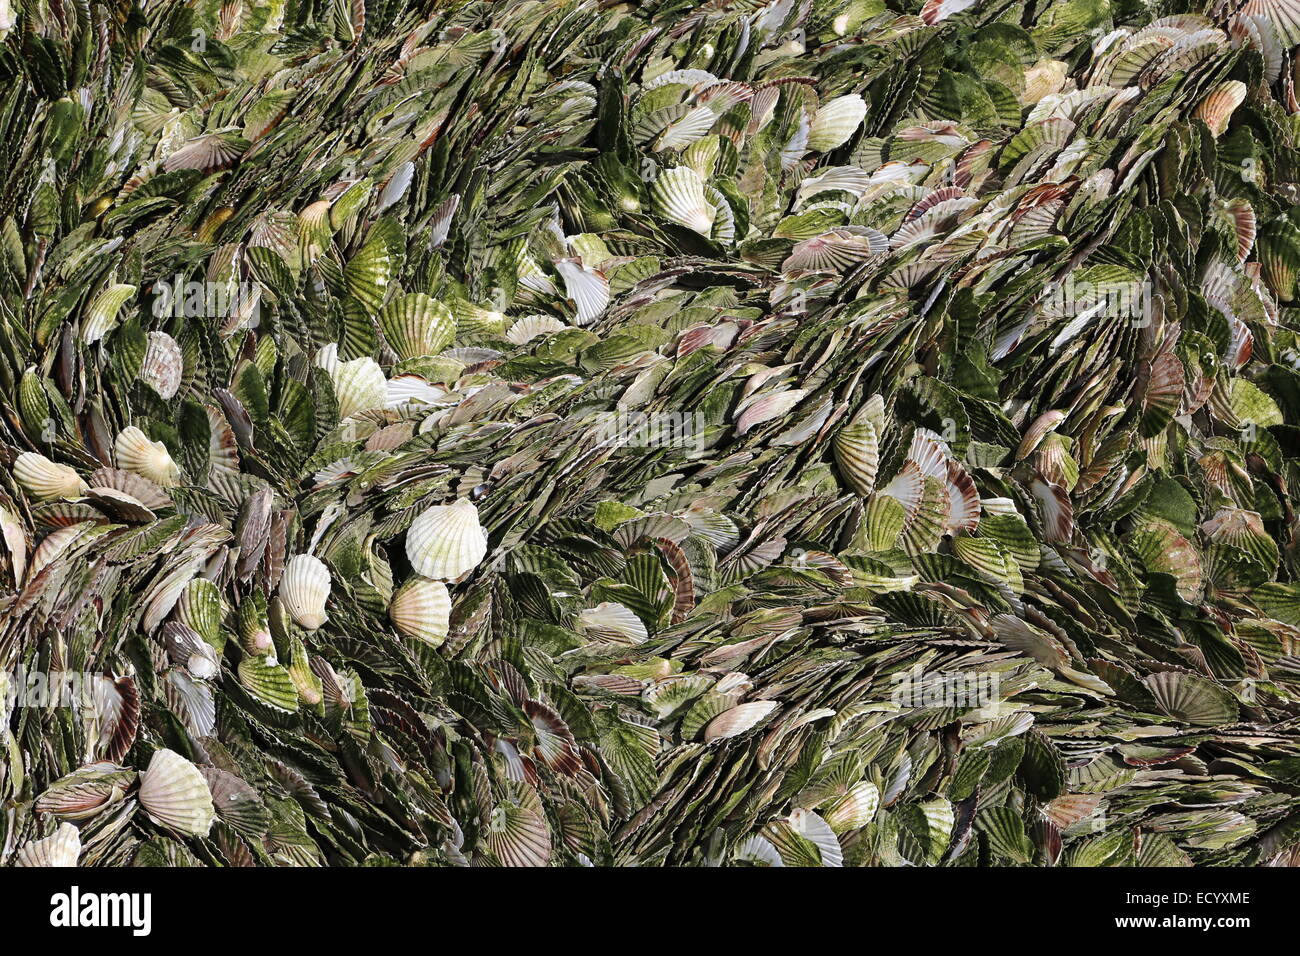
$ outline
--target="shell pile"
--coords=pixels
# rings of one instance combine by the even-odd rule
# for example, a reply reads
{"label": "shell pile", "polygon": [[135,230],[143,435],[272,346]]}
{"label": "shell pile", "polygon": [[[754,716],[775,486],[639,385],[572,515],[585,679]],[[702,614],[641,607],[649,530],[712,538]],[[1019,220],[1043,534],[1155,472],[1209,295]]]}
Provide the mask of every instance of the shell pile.
{"label": "shell pile", "polygon": [[[15,3],[0,35],[0,865],[1266,865],[1300,863],[1300,552],[1300,311],[1300,10],[1292,0],[1148,5],[1107,0],[915,0],[352,2]],[[77,709],[34,704],[55,666],[84,681]]]}

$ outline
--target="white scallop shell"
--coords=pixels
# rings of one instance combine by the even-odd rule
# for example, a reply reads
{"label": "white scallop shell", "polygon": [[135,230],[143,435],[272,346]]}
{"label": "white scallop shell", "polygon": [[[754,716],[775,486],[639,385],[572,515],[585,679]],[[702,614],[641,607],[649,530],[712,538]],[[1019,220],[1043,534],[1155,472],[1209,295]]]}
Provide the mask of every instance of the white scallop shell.
{"label": "white scallop shell", "polygon": [[820,152],[830,151],[842,145],[851,137],[865,118],[867,107],[863,98],[857,94],[848,94],[829,101],[819,109],[812,120],[807,145],[810,150]]}
{"label": "white scallop shell", "polygon": [[372,358],[364,356],[350,361],[337,363],[331,374],[339,407],[339,419],[346,419],[361,412],[384,407],[387,399],[387,381],[381,368]]}
{"label": "white scallop shell", "polygon": [[717,212],[706,198],[703,181],[695,170],[686,166],[680,166],[660,172],[653,185],[651,192],[657,210],[668,219],[705,236],[710,235]]}
{"label": "white scallop shell", "polygon": [[78,828],[72,824],[64,822],[51,836],[27,844],[18,850],[15,856],[15,865],[21,867],[76,867],[81,848]]}
{"label": "white scallop shell", "polygon": [[505,335],[506,340],[516,345],[523,345],[535,338],[563,330],[567,327],[564,323],[552,316],[541,314],[525,316],[514,324]]}
{"label": "white scallop shell", "polygon": [[377,203],[376,216],[401,200],[412,182],[414,171],[414,163],[409,161],[399,166],[381,192]]}
{"label": "white scallop shell", "polygon": [[215,817],[214,809],[209,786],[195,765],[171,750],[162,749],[155,752],[148,767],[141,777],[139,800],[150,818],[159,824],[189,835],[207,836]]}
{"label": "white scallop shell", "polygon": [[175,486],[179,480],[179,471],[163,442],[152,442],[137,426],[129,426],[121,431],[115,440],[114,453],[119,467],[144,477],[163,488]]}
{"label": "white scallop shell", "polygon": [[44,456],[33,452],[25,452],[17,456],[13,469],[13,476],[25,490],[41,499],[78,496],[88,487],[75,470],[67,466],[53,462]]}
{"label": "white scallop shell", "polygon": [[477,510],[469,500],[462,498],[451,505],[431,507],[415,519],[407,533],[406,544],[407,555],[414,570],[425,577],[443,580],[455,580],[478,565],[486,555],[487,537],[479,522]]}
{"label": "white scallop shell", "polygon": [[162,398],[166,400],[173,398],[179,389],[183,378],[184,364],[183,353],[178,343],[169,335],[163,332],[157,331],[149,333],[147,350],[141,367],[140,376],[141,380],[152,388]]}
{"label": "white scallop shell", "polygon": [[300,626],[308,630],[315,630],[324,624],[327,616],[325,608],[331,589],[331,575],[325,564],[312,555],[300,554],[291,558],[287,563],[280,583],[279,594],[293,620]]}
{"label": "white scallop shell", "polygon": [[386,383],[386,408],[397,408],[406,404],[427,405],[436,405],[444,402],[450,394],[445,388],[430,382],[421,376],[411,373],[395,376]]}
{"label": "white scallop shell", "polygon": [[443,643],[448,633],[451,604],[449,593],[443,582],[417,576],[407,581],[393,596],[389,609],[389,616],[399,631],[405,635],[422,641],[435,647]]}
{"label": "white scallop shell", "polygon": [[574,321],[579,325],[588,325],[603,314],[611,299],[609,281],[601,272],[583,265],[578,259],[556,259],[554,264],[564,281],[566,296],[575,303],[576,311]]}
{"label": "white scallop shell", "polygon": [[578,616],[579,623],[586,634],[602,642],[627,645],[642,644],[648,637],[647,629],[639,617],[624,605],[614,602],[605,602],[581,612]]}

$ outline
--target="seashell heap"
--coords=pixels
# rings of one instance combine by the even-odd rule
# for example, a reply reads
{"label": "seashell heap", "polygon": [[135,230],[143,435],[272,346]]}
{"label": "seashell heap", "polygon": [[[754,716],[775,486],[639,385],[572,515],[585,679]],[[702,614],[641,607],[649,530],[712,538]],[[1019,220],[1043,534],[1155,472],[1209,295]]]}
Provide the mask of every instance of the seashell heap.
{"label": "seashell heap", "polygon": [[[0,1],[0,673],[0,865],[113,866],[1293,866],[1300,862],[1300,667],[1300,9],[1290,0],[1219,4],[951,0],[670,3],[545,2],[105,5]],[[80,708],[16,707],[12,674],[48,666],[93,678]]]}

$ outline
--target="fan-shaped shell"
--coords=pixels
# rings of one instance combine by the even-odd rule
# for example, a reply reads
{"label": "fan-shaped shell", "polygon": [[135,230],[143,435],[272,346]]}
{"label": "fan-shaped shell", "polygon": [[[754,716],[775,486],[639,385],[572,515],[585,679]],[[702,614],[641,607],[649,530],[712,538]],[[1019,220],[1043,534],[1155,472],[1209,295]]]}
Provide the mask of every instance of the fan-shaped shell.
{"label": "fan-shaped shell", "polygon": [[325,607],[331,591],[331,575],[325,564],[316,557],[306,554],[299,554],[290,559],[286,565],[280,584],[280,598],[296,624],[308,630],[315,630],[323,625],[327,617]]}
{"label": "fan-shaped shell", "polygon": [[681,166],[662,171],[654,182],[651,192],[657,211],[667,219],[708,237],[711,232],[717,212],[705,197],[704,182],[696,171],[689,167]]}
{"label": "fan-shaped shell", "polygon": [[514,324],[505,335],[506,340],[516,345],[523,345],[535,338],[563,330],[567,325],[552,316],[539,314],[524,317]]}
{"label": "fan-shaped shell", "polygon": [[812,120],[807,143],[808,149],[818,152],[830,151],[847,142],[863,121],[868,110],[865,101],[859,94],[848,94],[831,100],[818,109]]}
{"label": "fan-shaped shell", "polygon": [[23,488],[31,494],[41,499],[74,497],[83,493],[87,486],[75,470],[68,466],[53,462],[39,453],[25,452],[17,456],[13,470],[14,477]]}
{"label": "fan-shaped shell", "polygon": [[72,824],[64,822],[51,836],[27,844],[18,850],[16,854],[15,865],[22,867],[75,867],[81,850],[78,828]]}
{"label": "fan-shaped shell", "polygon": [[645,625],[637,615],[624,605],[614,602],[605,602],[581,612],[578,617],[579,623],[585,633],[597,641],[617,644],[632,645],[643,643],[649,637]]}
{"label": "fan-shaped shell", "polygon": [[148,767],[141,777],[139,800],[149,817],[157,823],[188,835],[207,836],[215,816],[210,790],[203,776],[195,765],[173,751],[163,749],[155,752]]}
{"label": "fan-shaped shell", "polygon": [[114,453],[119,467],[148,479],[163,488],[175,486],[179,480],[179,470],[163,442],[150,441],[143,431],[135,426],[129,426],[119,433],[114,444]]}
{"label": "fan-shaped shell", "polygon": [[1214,137],[1220,136],[1226,128],[1235,109],[1244,101],[1247,91],[1245,84],[1236,80],[1229,80],[1219,84],[1212,89],[1198,105],[1193,115],[1206,123]]}
{"label": "fan-shaped shell", "polygon": [[407,555],[414,570],[425,577],[443,580],[454,580],[476,567],[486,555],[487,537],[479,522],[477,508],[467,499],[461,498],[451,505],[431,507],[415,519],[407,533],[406,546]]}
{"label": "fan-shaped shell", "polygon": [[401,633],[435,647],[440,645],[448,635],[451,602],[448,590],[443,582],[417,576],[407,581],[394,595],[389,607],[389,617]]}
{"label": "fan-shaped shell", "polygon": [[379,313],[378,323],[388,344],[402,360],[438,354],[452,344],[456,333],[456,321],[450,309],[442,303],[423,293],[413,293],[393,298]]}
{"label": "fan-shaped shell", "polygon": [[387,381],[381,368],[372,358],[364,356],[347,362],[337,362],[331,373],[339,409],[339,419],[346,419],[365,411],[384,407],[387,400]]}
{"label": "fan-shaped shell", "polygon": [[182,382],[184,371],[184,360],[183,353],[178,343],[168,334],[159,331],[149,332],[147,349],[140,371],[140,380],[152,388],[163,400],[170,400],[175,396]]}

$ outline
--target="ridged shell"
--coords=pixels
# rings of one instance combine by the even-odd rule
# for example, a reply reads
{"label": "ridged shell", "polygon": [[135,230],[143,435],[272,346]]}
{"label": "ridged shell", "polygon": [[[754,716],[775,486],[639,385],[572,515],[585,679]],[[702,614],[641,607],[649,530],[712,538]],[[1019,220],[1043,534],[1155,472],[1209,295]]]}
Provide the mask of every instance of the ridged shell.
{"label": "ridged shell", "polygon": [[186,585],[175,606],[175,619],[188,627],[219,651],[224,645],[221,629],[223,614],[222,601],[219,590],[213,582],[204,578],[195,578]]}
{"label": "ridged shell", "polygon": [[764,700],[742,704],[725,711],[712,719],[704,730],[704,738],[706,742],[734,737],[752,728],[767,717],[779,706],[776,701]]}
{"label": "ridged shell", "polygon": [[206,837],[216,816],[209,788],[198,768],[192,763],[173,751],[164,749],[155,752],[148,767],[141,777],[139,800],[149,817],[157,823],[188,835]]}
{"label": "ridged shell", "polygon": [[848,94],[831,100],[818,109],[811,123],[807,145],[809,150],[820,152],[830,151],[844,144],[860,126],[867,112],[867,105],[859,94]]}
{"label": "ridged shell", "polygon": [[642,643],[649,637],[645,625],[637,615],[624,605],[613,602],[605,602],[581,612],[578,617],[579,624],[587,635],[597,642],[625,645],[634,645]]}
{"label": "ridged shell", "polygon": [[79,495],[88,487],[74,469],[51,461],[44,456],[33,452],[25,452],[17,456],[13,470],[14,477],[25,490],[41,499],[74,497]]}
{"label": "ridged shell", "polygon": [[506,334],[505,339],[515,345],[523,345],[535,338],[563,330],[567,325],[552,316],[539,314],[524,317],[513,325]]}
{"label": "ridged shell", "polygon": [[35,807],[39,812],[52,814],[65,821],[84,821],[123,801],[127,790],[133,785],[136,775],[134,771],[120,767],[110,762],[100,762],[86,765],[56,781],[36,799]]}
{"label": "ridged shell", "polygon": [[88,344],[97,342],[116,326],[118,314],[125,303],[136,291],[137,287],[129,284],[116,284],[108,287],[95,298],[88,308],[82,328],[83,341]]}
{"label": "ridged shell", "polygon": [[361,412],[384,407],[387,400],[387,382],[380,366],[370,357],[361,357],[348,362],[339,363],[332,377],[339,406],[339,419],[345,419]]}
{"label": "ridged shell", "polygon": [[853,420],[840,429],[833,440],[833,449],[836,462],[847,484],[860,495],[869,496],[874,489],[879,463],[879,437],[869,409],[864,409]]}
{"label": "ridged shell", "polygon": [[119,467],[142,476],[163,488],[176,486],[179,480],[179,470],[163,442],[150,441],[143,431],[135,426],[129,426],[119,433],[114,444],[114,454]]}
{"label": "ridged shell", "polygon": [[1230,80],[1217,85],[1207,94],[1194,111],[1193,116],[1203,120],[1209,128],[1215,139],[1224,132],[1236,108],[1244,101],[1247,91],[1245,84],[1236,80]]}
{"label": "ridged shell", "polygon": [[161,508],[173,506],[173,501],[157,484],[138,474],[121,469],[103,467],[92,472],[88,479],[88,483],[91,487],[99,489],[113,489],[123,493],[138,501],[145,507],[155,511]]}
{"label": "ridged shell", "polygon": [[651,191],[656,210],[666,218],[705,236],[711,233],[717,210],[705,198],[704,183],[699,174],[689,167],[682,166],[665,170],[656,178]]}
{"label": "ridged shell", "polygon": [[387,381],[381,368],[373,359],[365,356],[346,362],[338,361],[337,346],[332,344],[319,350],[314,360],[315,365],[323,369],[330,375],[339,409],[339,419],[346,419],[360,412],[385,407],[387,396]]}
{"label": "ridged shell", "polygon": [[554,264],[564,281],[566,296],[573,301],[576,311],[574,322],[579,325],[587,325],[599,318],[608,306],[611,296],[609,281],[601,272],[583,265],[578,259],[557,259]]}
{"label": "ridged shell", "polygon": [[451,602],[447,588],[443,582],[423,577],[415,577],[405,583],[394,595],[389,607],[389,616],[393,623],[402,634],[436,647],[444,641],[448,633]]}
{"label": "ridged shell", "polygon": [[165,400],[169,400],[175,396],[182,382],[184,370],[184,360],[183,353],[178,343],[169,335],[163,332],[156,331],[149,333],[148,344],[140,372],[141,381],[152,388]]}
{"label": "ridged shell", "polygon": [[402,360],[425,356],[437,355],[453,343],[456,332],[456,321],[451,311],[442,303],[423,293],[412,293],[394,299],[383,308],[378,317],[378,323],[389,345]]}
{"label": "ridged shell", "polygon": [[300,554],[290,559],[286,565],[280,585],[280,597],[295,622],[306,630],[315,630],[324,624],[326,619],[325,606],[331,591],[331,575],[325,564],[312,555]]}
{"label": "ridged shell", "polygon": [[29,843],[18,850],[15,859],[15,865],[21,867],[75,867],[81,850],[78,828],[70,823],[62,823],[52,835],[43,839]]}
{"label": "ridged shell", "polygon": [[487,537],[479,522],[477,510],[469,500],[462,498],[451,505],[431,507],[415,519],[407,533],[406,544],[407,555],[414,570],[425,577],[443,580],[454,580],[477,566],[486,555]]}

